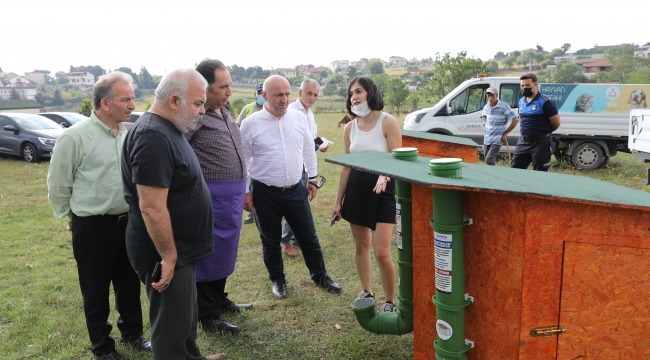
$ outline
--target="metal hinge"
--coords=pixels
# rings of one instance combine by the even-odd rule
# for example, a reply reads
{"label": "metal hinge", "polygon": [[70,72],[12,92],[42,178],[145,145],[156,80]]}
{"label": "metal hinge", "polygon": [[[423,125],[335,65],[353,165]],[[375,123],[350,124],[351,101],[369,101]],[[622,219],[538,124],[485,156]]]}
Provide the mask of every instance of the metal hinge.
{"label": "metal hinge", "polygon": [[563,327],[562,325],[547,325],[543,326],[539,326],[534,328],[530,331],[530,335],[534,337],[551,336],[558,335],[565,332],[566,331]]}

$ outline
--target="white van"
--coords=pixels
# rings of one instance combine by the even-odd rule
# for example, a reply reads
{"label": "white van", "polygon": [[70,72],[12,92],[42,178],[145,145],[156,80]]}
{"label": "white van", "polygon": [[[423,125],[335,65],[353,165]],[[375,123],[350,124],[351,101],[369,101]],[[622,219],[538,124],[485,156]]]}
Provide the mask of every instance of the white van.
{"label": "white van", "polygon": [[[629,152],[627,145],[629,109],[646,104],[632,99],[638,92],[650,93],[650,85],[594,84],[547,84],[541,83],[538,90],[555,102],[561,117],[561,127],[553,133],[555,145],[555,155],[558,159],[569,160],[579,169],[595,169],[607,163],[610,156],[615,156],[618,151]],[[434,106],[408,114],[404,122],[404,130],[421,131],[470,138],[478,144],[483,144],[484,122],[480,112],[486,103],[485,91],[490,87],[498,88],[500,100],[509,104],[517,113],[517,105],[521,95],[519,77],[479,77],[465,81],[449,93]],[[508,142],[513,152],[520,134],[518,125],[508,136]],[[507,151],[504,145],[501,151]]]}

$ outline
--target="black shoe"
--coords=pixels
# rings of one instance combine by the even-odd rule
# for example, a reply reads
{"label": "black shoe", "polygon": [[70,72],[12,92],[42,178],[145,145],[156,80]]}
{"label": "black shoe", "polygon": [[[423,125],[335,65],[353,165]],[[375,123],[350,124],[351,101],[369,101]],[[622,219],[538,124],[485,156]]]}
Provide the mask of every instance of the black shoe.
{"label": "black shoe", "polygon": [[287,294],[286,281],[282,280],[283,281],[274,281],[272,287],[272,291],[273,295],[277,298],[282,299],[287,297]]}
{"label": "black shoe", "polygon": [[217,309],[221,312],[228,312],[237,313],[243,310],[250,310],[254,309],[252,304],[238,304],[232,303],[226,307]]}
{"label": "black shoe", "polygon": [[248,214],[248,215],[244,220],[244,224],[251,224],[255,222],[254,212],[252,212]]}
{"label": "black shoe", "polygon": [[151,343],[142,336],[138,336],[140,337],[134,339],[128,340],[125,339],[124,336],[120,336],[119,342],[122,344],[128,344],[137,350],[148,352],[152,352]]}
{"label": "black shoe", "polygon": [[125,358],[115,351],[111,351],[113,352],[106,353],[102,355],[95,355],[95,358],[101,360],[125,360]]}
{"label": "black shoe", "polygon": [[329,292],[338,293],[342,292],[342,287],[337,283],[332,280],[329,276],[322,276],[324,277],[317,278],[313,280],[316,284],[318,286],[324,289]]}
{"label": "black shoe", "polygon": [[236,326],[231,324],[220,318],[215,319],[208,319],[200,322],[204,331],[216,333],[227,334],[235,334],[239,333],[240,329]]}

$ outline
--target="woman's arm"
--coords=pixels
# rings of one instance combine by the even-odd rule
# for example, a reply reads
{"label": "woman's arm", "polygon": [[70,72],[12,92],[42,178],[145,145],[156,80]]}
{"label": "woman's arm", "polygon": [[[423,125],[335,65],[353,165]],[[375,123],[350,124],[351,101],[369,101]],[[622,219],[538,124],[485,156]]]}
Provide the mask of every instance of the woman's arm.
{"label": "woman's arm", "polygon": [[[402,147],[402,135],[397,121],[391,114],[387,114],[384,118],[382,126],[383,134],[386,139],[389,151],[392,152],[396,148]],[[373,190],[375,193],[380,194],[386,190],[387,183],[391,181],[390,177],[380,175],[377,181],[376,185]]]}

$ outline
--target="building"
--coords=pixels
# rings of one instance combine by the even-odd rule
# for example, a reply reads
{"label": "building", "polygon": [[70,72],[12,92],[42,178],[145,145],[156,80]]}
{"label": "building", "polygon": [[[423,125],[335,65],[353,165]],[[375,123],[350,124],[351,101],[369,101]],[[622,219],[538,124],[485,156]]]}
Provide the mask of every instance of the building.
{"label": "building", "polygon": [[420,69],[416,69],[418,70],[411,70],[410,73],[411,76],[422,76],[429,70]]}
{"label": "building", "polygon": [[288,79],[291,79],[296,77],[297,76],[296,71],[296,69],[290,68],[279,68],[271,71],[271,75],[279,75],[283,76]]}
{"label": "building", "polygon": [[650,58],[650,46],[646,45],[647,46],[642,46],[635,48],[635,56],[640,57],[646,58]]}
{"label": "building", "polygon": [[36,93],[37,86],[26,78],[13,73],[1,73],[6,76],[0,77],[0,100],[10,100],[12,91],[14,91],[24,100],[34,100]]}
{"label": "building", "polygon": [[47,72],[42,71],[38,70],[34,70],[34,71],[25,73],[25,78],[29,79],[32,83],[39,85],[45,85]]}
{"label": "building", "polygon": [[320,66],[318,67],[314,67],[307,69],[302,72],[304,79],[309,79],[309,78],[318,80],[322,79],[321,74],[322,71],[327,71],[327,68],[323,67],[324,66]]}
{"label": "building", "polygon": [[334,72],[345,70],[347,70],[347,68],[349,65],[349,64],[348,60],[335,60],[330,63],[330,69]]}
{"label": "building", "polygon": [[592,61],[584,64],[582,65],[584,74],[585,73],[607,72],[612,69],[613,65],[603,60],[595,60],[597,61]]}
{"label": "building", "polygon": [[408,60],[402,57],[396,56],[391,56],[389,59],[390,67],[404,67],[408,65]]}
{"label": "building", "polygon": [[95,83],[95,77],[92,73],[85,71],[72,71],[67,73],[65,72],[57,72],[55,77],[61,78],[67,78],[70,84],[76,87],[80,90],[85,91],[92,89]]}
{"label": "building", "polygon": [[35,114],[43,112],[43,105],[40,104],[33,100],[4,100],[0,102],[0,113],[5,112],[11,112],[26,113]]}

